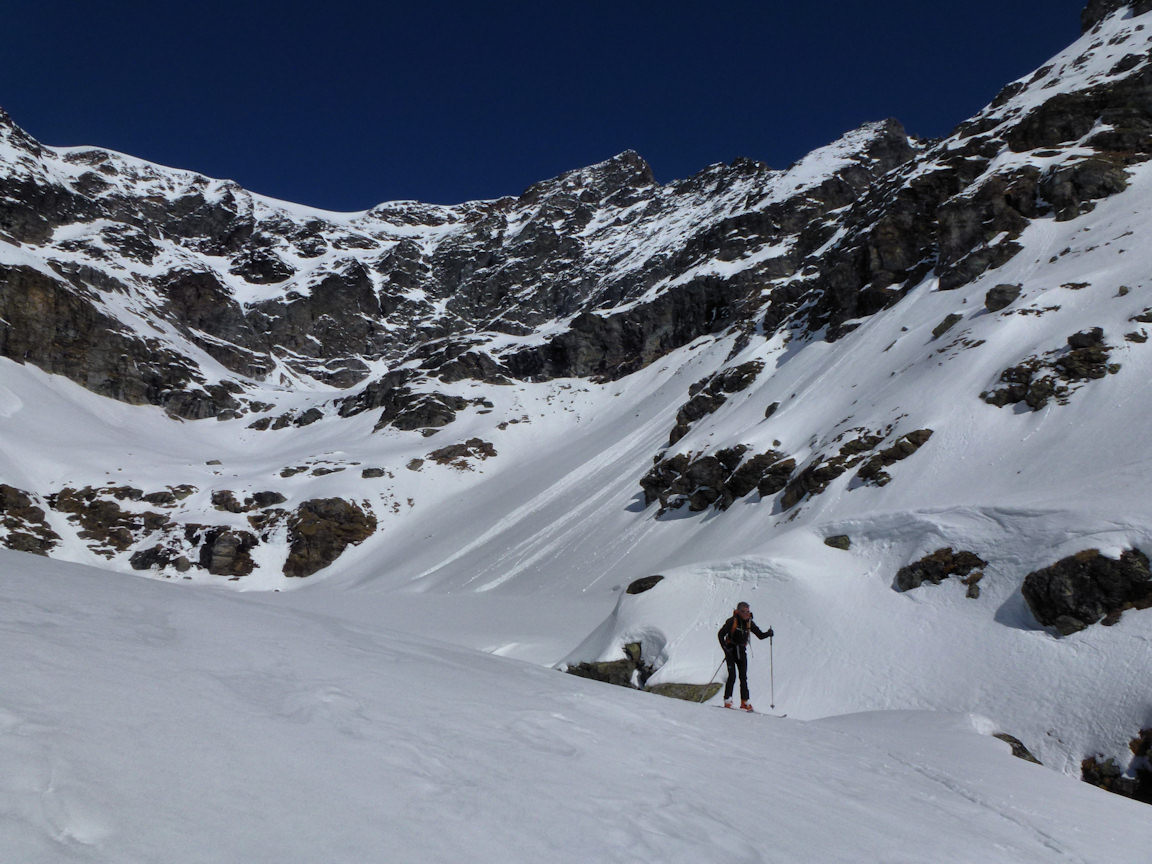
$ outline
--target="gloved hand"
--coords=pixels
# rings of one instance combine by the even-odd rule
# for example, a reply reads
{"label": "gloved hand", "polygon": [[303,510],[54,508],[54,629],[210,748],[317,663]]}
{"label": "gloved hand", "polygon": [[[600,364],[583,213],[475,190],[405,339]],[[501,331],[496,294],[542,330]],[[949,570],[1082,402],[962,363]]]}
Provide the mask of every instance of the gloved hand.
{"label": "gloved hand", "polygon": [[770,639],[774,636],[774,632],[772,628],[770,627],[767,631],[767,635]]}

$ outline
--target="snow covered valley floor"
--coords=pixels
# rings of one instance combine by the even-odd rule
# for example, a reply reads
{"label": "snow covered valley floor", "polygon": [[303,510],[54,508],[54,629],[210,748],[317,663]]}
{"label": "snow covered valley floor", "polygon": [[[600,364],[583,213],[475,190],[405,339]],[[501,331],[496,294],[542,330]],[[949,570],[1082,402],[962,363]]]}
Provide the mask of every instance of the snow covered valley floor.
{"label": "snow covered valley floor", "polygon": [[1147,862],[1152,843],[1147,807],[1012,757],[992,722],[970,713],[876,712],[804,722],[728,712],[578,679],[523,662],[445,644],[417,624],[402,632],[299,608],[288,594],[244,594],[169,584],[0,550],[0,860],[23,864],[197,862],[619,861],[922,862]]}

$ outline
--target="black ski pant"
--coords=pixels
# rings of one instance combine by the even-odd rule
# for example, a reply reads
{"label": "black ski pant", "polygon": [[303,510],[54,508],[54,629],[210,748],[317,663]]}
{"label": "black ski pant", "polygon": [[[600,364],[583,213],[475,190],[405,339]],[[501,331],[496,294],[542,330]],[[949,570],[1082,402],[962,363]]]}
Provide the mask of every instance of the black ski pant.
{"label": "black ski pant", "polygon": [[740,692],[742,701],[747,701],[750,697],[747,678],[747,655],[745,646],[733,646],[725,650],[725,660],[727,667],[727,680],[725,686],[724,697],[726,701],[732,697],[738,671],[740,684]]}

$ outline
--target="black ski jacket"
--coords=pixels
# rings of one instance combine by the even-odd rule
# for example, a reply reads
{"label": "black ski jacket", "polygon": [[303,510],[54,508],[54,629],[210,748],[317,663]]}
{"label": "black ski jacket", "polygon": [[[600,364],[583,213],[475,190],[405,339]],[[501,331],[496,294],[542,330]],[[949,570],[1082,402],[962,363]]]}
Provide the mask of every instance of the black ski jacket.
{"label": "black ski jacket", "polygon": [[745,621],[736,616],[730,616],[718,631],[718,638],[721,646],[726,654],[731,650],[742,651],[748,643],[750,633],[754,634],[761,640],[768,638],[771,627],[768,632],[761,631],[751,618]]}

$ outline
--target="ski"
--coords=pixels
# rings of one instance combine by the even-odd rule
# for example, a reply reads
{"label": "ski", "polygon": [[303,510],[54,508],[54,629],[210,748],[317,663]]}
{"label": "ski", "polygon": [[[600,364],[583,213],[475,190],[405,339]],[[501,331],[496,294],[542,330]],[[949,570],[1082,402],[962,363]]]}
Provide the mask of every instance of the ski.
{"label": "ski", "polygon": [[777,714],[778,713],[763,712],[752,710],[741,709],[735,706],[728,708],[722,705],[715,705],[713,706],[722,710],[727,710],[735,712],[742,712],[746,714],[749,714],[780,719],[786,718],[788,717],[787,713]]}

